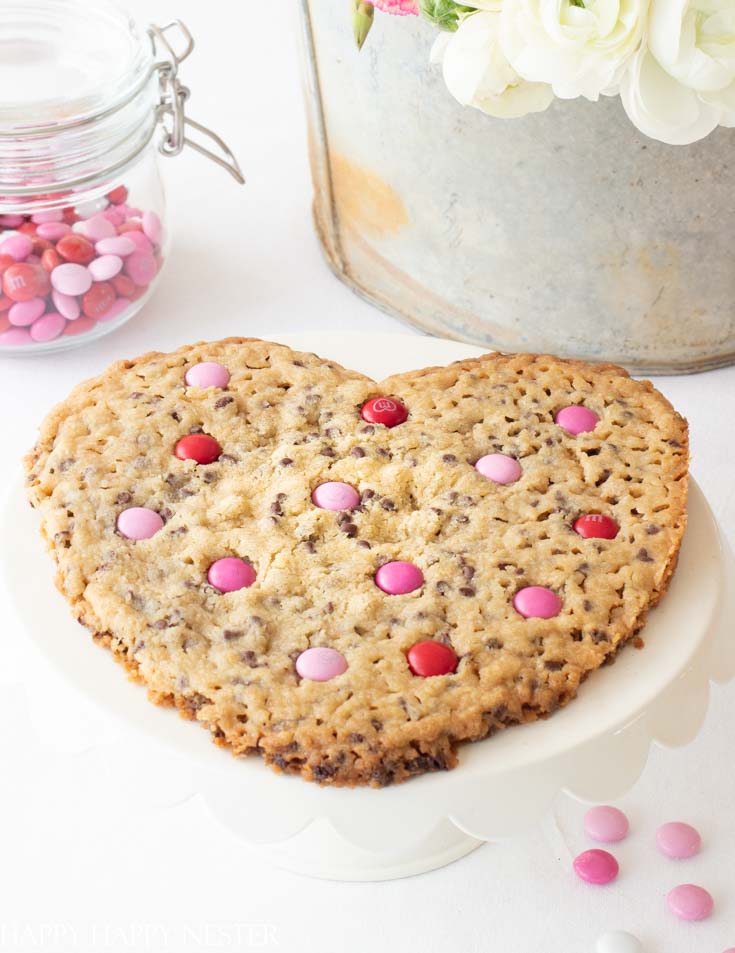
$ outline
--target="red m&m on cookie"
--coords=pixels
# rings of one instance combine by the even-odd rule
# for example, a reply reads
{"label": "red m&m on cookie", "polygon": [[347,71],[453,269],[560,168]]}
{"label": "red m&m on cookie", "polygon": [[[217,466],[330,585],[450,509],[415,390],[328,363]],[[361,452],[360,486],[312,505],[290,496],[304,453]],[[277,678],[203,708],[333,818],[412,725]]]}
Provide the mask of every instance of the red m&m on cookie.
{"label": "red m&m on cookie", "polygon": [[405,422],[408,417],[408,410],[401,402],[391,398],[383,397],[370,399],[362,408],[361,414],[364,420],[370,423],[379,424],[392,428]]}
{"label": "red m&m on cookie", "polygon": [[431,677],[455,673],[458,665],[458,658],[452,648],[442,643],[431,640],[426,640],[411,647],[407,654],[407,659],[411,672],[415,675],[422,677]]}
{"label": "red m&m on cookie", "polygon": [[220,444],[212,437],[206,434],[191,434],[178,441],[175,448],[175,454],[178,459],[185,461],[192,460],[199,464],[210,464],[218,460],[222,452]]}
{"label": "red m&m on cookie", "polygon": [[599,422],[599,416],[593,411],[581,405],[572,405],[559,411],[554,421],[564,430],[573,435],[577,435],[584,433],[593,431]]}
{"label": "red m&m on cookie", "polygon": [[616,538],[619,531],[619,527],[615,520],[608,516],[603,514],[588,514],[578,518],[574,524],[574,530],[577,534],[586,539],[594,539],[594,538],[611,540]]}

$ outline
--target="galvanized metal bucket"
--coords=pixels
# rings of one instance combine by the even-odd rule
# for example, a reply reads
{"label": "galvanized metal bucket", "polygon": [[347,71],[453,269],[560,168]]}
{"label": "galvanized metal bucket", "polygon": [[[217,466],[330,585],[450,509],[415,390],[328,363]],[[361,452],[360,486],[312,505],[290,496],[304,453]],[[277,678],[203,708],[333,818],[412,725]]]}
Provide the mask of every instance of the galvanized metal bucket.
{"label": "galvanized metal bucket", "polygon": [[436,31],[417,18],[380,16],[361,54],[354,48],[346,0],[301,0],[316,225],[329,264],[343,281],[381,308],[429,332],[509,351],[542,351],[621,363],[638,372],[690,372],[735,363],[735,130],[720,129],[704,141],[688,147],[671,147],[644,138],[628,121],[617,98],[554,103],[547,112],[516,120],[496,120],[455,103],[428,57]]}

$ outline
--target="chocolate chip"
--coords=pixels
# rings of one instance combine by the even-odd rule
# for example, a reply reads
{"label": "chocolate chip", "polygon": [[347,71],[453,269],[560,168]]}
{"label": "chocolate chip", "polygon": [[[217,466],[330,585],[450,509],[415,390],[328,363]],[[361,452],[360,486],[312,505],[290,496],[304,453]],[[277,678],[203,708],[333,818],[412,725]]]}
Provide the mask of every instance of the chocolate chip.
{"label": "chocolate chip", "polygon": [[474,567],[466,563],[461,565],[461,570],[464,577],[467,581],[471,581],[475,575],[476,571]]}
{"label": "chocolate chip", "polygon": [[471,597],[476,595],[476,592],[474,588],[467,586],[459,588],[460,594],[466,597]]}
{"label": "chocolate chip", "polygon": [[270,514],[276,517],[282,517],[283,513],[281,505],[279,501],[276,501],[271,504],[270,509]]}
{"label": "chocolate chip", "polygon": [[279,461],[279,466],[283,467],[287,467],[292,465],[294,461],[291,458],[285,457]]}
{"label": "chocolate chip", "polygon": [[358,744],[363,743],[365,739],[363,735],[359,733],[350,733],[347,738],[348,742],[352,744]]}
{"label": "chocolate chip", "polygon": [[607,633],[601,630],[593,630],[590,634],[591,639],[595,644],[599,644],[609,642],[609,637]]}
{"label": "chocolate chip", "polygon": [[355,524],[348,522],[349,523],[344,523],[339,526],[341,532],[345,534],[350,538],[355,538],[358,533],[358,528]]}
{"label": "chocolate chip", "polygon": [[362,548],[369,549],[367,550],[371,549],[371,544],[367,541],[362,539],[357,541],[357,545]]}
{"label": "chocolate chip", "polygon": [[234,402],[234,398],[230,396],[224,396],[217,400],[215,404],[215,409],[221,409],[225,407]]}
{"label": "chocolate chip", "polygon": [[252,668],[258,667],[257,662],[257,657],[256,653],[252,650],[247,650],[240,655],[240,660],[245,664]]}
{"label": "chocolate chip", "polygon": [[368,425],[361,427],[359,432],[366,434],[372,434],[375,432],[375,428],[371,425]]}
{"label": "chocolate chip", "polygon": [[60,463],[58,468],[60,472],[65,472],[76,462],[74,458],[67,458]]}
{"label": "chocolate chip", "polygon": [[469,517],[465,515],[459,515],[455,517],[456,521],[461,524],[465,524],[469,523]]}
{"label": "chocolate chip", "polygon": [[325,610],[327,614],[333,614],[335,606],[332,602],[328,602],[325,607]]}
{"label": "chocolate chip", "polygon": [[240,638],[245,634],[240,630],[224,630],[223,635],[225,641],[233,641]]}
{"label": "chocolate chip", "polygon": [[450,464],[457,464],[457,457],[452,454],[445,454],[442,458],[443,462]]}
{"label": "chocolate chip", "polygon": [[177,422],[181,422],[182,417],[178,414],[179,413],[175,411],[170,413],[171,418],[175,421]]}
{"label": "chocolate chip", "polygon": [[584,611],[589,612],[591,612],[593,608],[593,604],[589,600],[585,599],[583,603],[583,607]]}
{"label": "chocolate chip", "polygon": [[501,650],[503,647],[503,643],[494,638],[487,640],[486,644],[487,648],[491,650]]}
{"label": "chocolate chip", "polygon": [[293,360],[293,366],[303,368],[305,367],[304,363],[299,360]]}
{"label": "chocolate chip", "polygon": [[445,580],[441,580],[436,583],[435,589],[442,595],[446,595],[451,589],[451,585]]}
{"label": "chocolate chip", "polygon": [[371,489],[365,489],[361,494],[360,498],[363,503],[367,502],[375,497],[375,492]]}
{"label": "chocolate chip", "polygon": [[366,454],[363,448],[359,446],[354,446],[350,451],[350,455],[357,458],[364,458]]}
{"label": "chocolate chip", "polygon": [[219,458],[219,462],[226,462],[235,463],[239,462],[237,457],[229,454],[222,454]]}
{"label": "chocolate chip", "polygon": [[132,501],[132,495],[128,492],[124,491],[119,493],[116,499],[116,505],[126,505]]}
{"label": "chocolate chip", "polygon": [[659,534],[661,531],[661,527],[651,524],[646,527],[646,531],[647,535],[651,536]]}
{"label": "chocolate chip", "polygon": [[654,559],[651,556],[646,548],[641,548],[637,555],[637,559],[642,562],[647,563],[653,563]]}
{"label": "chocolate chip", "polygon": [[320,452],[321,455],[330,458],[336,457],[336,453],[334,449],[330,447],[323,447]]}
{"label": "chocolate chip", "polygon": [[565,662],[557,660],[545,660],[545,668],[550,671],[559,671],[564,668]]}
{"label": "chocolate chip", "polygon": [[306,549],[308,553],[312,554],[316,553],[316,547],[313,541],[309,540],[305,540],[303,544]]}
{"label": "chocolate chip", "polygon": [[384,498],[381,502],[381,506],[384,510],[389,511],[396,511],[396,505],[393,500],[388,498]]}
{"label": "chocolate chip", "polygon": [[380,447],[376,451],[377,455],[385,459],[391,459],[391,454],[386,448]]}

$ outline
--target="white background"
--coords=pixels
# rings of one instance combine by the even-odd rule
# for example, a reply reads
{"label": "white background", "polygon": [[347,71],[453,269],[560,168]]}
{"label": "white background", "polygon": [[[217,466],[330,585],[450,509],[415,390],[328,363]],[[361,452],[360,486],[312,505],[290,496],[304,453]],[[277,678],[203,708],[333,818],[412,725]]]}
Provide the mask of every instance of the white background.
{"label": "white background", "polygon": [[[108,729],[64,686],[51,677],[45,684],[45,704],[33,714],[22,682],[37,675],[12,661],[21,626],[6,611],[0,682],[6,715],[0,724],[0,953],[124,951],[194,953],[208,949],[277,949],[293,953],[365,953],[419,950],[423,953],[592,953],[595,939],[605,929],[626,928],[644,939],[646,953],[718,953],[735,944],[735,774],[732,746],[735,690],[715,689],[706,728],[688,750],[653,752],[644,776],[625,803],[634,833],[617,851],[623,871],[617,885],[603,889],[584,886],[570,874],[570,858],[588,845],[581,832],[582,807],[563,797],[544,826],[518,842],[485,848],[447,869],[404,882],[369,885],[321,883],[270,869],[210,819],[201,803],[177,786],[176,773],[129,744],[105,743]],[[352,296],[324,267],[310,223],[310,195],[293,8],[288,0],[136,0],[130,4],[144,19],[185,18],[199,44],[183,75],[193,89],[190,114],[223,133],[240,157],[250,183],[241,190],[223,173],[191,153],[165,164],[175,245],[161,288],[147,311],[109,339],[61,356],[0,364],[3,453],[9,483],[42,415],[78,381],[103,369],[112,359],[236,333],[277,339],[281,332],[309,329],[405,331],[401,325]],[[692,378],[659,380],[659,385],[691,422],[695,474],[734,543],[735,475],[732,420],[735,413],[735,369]],[[668,819],[688,819],[702,830],[706,847],[698,859],[679,866],[658,856],[652,843],[655,826]],[[664,892],[680,881],[706,885],[716,897],[717,914],[706,924],[682,926],[664,910]]]}

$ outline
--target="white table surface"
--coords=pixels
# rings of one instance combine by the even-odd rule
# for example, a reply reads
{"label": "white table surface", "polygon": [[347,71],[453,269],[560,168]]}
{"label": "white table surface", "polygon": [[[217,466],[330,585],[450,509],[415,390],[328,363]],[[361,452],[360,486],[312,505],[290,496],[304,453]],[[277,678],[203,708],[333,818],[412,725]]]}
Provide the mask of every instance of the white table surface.
{"label": "white table surface", "polygon": [[[4,609],[2,694],[7,714],[0,724],[0,953],[130,951],[140,953],[195,953],[206,950],[276,949],[290,953],[365,953],[419,950],[424,953],[593,953],[595,938],[606,929],[629,929],[644,939],[646,953],[720,953],[735,944],[735,769],[732,745],[735,691],[715,688],[705,728],[693,744],[680,751],[655,750],[636,789],[622,802],[630,815],[634,833],[617,851],[623,873],[615,886],[603,889],[582,885],[570,873],[570,857],[589,845],[581,833],[582,806],[562,797],[544,826],[521,840],[482,849],[451,867],[412,880],[374,885],[315,882],[265,866],[209,818],[201,802],[183,793],[166,761],[117,740],[117,732],[51,674],[43,674],[44,700],[29,709],[25,669],[12,652],[21,627]],[[310,220],[310,193],[292,3],[137,0],[130,5],[147,19],[184,18],[200,44],[183,75],[192,88],[191,114],[224,134],[240,157],[250,184],[239,190],[227,176],[192,153],[165,164],[176,248],[154,303],[127,327],[93,346],[49,358],[0,362],[3,452],[8,483],[45,412],[79,380],[100,371],[115,358],[231,334],[276,338],[283,332],[307,329],[406,331],[402,325],[361,302],[333,278],[322,262]],[[695,474],[733,543],[735,517],[735,368],[691,378],[662,378],[657,383],[691,422]],[[706,847],[698,859],[678,865],[659,856],[652,844],[655,827],[668,819],[688,819],[702,830]],[[707,923],[688,926],[676,922],[664,908],[665,891],[679,882],[701,882],[716,896],[717,914]]]}

